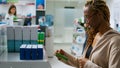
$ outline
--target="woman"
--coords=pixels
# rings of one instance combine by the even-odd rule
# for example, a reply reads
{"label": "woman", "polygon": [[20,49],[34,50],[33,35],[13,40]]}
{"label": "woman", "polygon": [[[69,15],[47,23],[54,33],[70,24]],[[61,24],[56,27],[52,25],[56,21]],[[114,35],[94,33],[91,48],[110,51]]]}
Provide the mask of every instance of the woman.
{"label": "woman", "polygon": [[15,17],[17,13],[16,10],[16,6],[15,5],[11,5],[8,11],[8,14],[6,14],[5,19],[6,20],[8,25],[13,25],[13,20]]}
{"label": "woman", "polygon": [[68,58],[68,59],[69,60],[65,61],[59,57],[57,58],[67,64],[72,65],[70,66],[74,66],[78,68],[120,68],[120,57],[119,59],[120,55],[120,33],[117,32],[111,28],[110,27],[110,14],[109,9],[105,2],[102,0],[90,0],[85,4],[84,13],[86,21],[87,29],[87,33],[88,37],[86,42],[86,46],[83,53],[82,57],[78,58],[76,58],[70,55],[63,50],[58,50],[55,54],[60,53]]}

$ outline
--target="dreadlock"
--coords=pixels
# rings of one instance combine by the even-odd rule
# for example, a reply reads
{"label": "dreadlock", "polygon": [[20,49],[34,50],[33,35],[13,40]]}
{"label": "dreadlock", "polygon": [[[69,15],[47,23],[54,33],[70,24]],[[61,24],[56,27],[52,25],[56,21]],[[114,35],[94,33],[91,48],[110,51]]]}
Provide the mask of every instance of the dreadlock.
{"label": "dreadlock", "polygon": [[[110,22],[109,24],[110,18],[110,14],[108,6],[107,6],[105,1],[101,0],[90,0],[86,2],[85,7],[89,7],[89,9],[88,9],[91,13],[89,14],[94,13],[94,15],[91,20],[90,22],[92,23],[91,26],[93,26],[86,31],[88,36],[87,43],[86,45],[92,45],[92,43],[96,34],[97,34],[98,30],[99,27],[101,23],[106,22],[103,24],[107,24],[105,25],[110,26]],[[96,23],[97,21],[97,25]]]}

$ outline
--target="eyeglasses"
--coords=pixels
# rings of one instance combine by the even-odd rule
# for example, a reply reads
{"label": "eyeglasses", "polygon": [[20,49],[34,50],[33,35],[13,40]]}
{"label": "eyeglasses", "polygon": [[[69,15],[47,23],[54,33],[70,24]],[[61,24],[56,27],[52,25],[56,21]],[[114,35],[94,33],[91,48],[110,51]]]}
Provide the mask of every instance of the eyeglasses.
{"label": "eyeglasses", "polygon": [[92,18],[92,17],[97,14],[93,13],[92,15],[85,15],[84,17],[88,19]]}
{"label": "eyeglasses", "polygon": [[87,23],[91,20],[94,15],[97,15],[94,13],[91,15],[86,15],[84,16],[85,20],[85,23]]}

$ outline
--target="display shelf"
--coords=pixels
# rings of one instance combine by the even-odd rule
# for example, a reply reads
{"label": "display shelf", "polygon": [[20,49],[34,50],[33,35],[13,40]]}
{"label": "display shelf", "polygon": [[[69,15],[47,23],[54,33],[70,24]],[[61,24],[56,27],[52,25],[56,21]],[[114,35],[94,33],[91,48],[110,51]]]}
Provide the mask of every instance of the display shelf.
{"label": "display shelf", "polygon": [[[73,55],[78,57],[81,56],[82,52],[82,48],[80,47],[83,47],[85,40],[86,36],[85,35],[86,33],[83,26],[84,24],[82,22],[80,18],[80,20],[79,22],[79,18],[76,18],[74,21],[74,25],[73,36],[73,40],[71,50],[71,52]],[[82,24],[80,24],[78,23],[82,23]]]}
{"label": "display shelf", "polygon": [[39,23],[38,21],[40,16],[45,16],[46,6],[46,0],[36,0],[36,24],[40,24]]}
{"label": "display shelf", "polygon": [[35,5],[35,0],[28,0],[30,1],[24,0],[18,0],[14,1],[10,0],[9,1],[3,0],[4,1],[0,1],[0,5],[9,5],[13,4],[18,5]]}
{"label": "display shelf", "polygon": [[36,9],[36,11],[45,11],[45,9]]}
{"label": "display shelf", "polygon": [[45,51],[44,49],[44,56],[43,60],[20,60],[20,56],[19,53],[8,53],[7,51],[3,53],[0,57],[0,67],[5,68],[51,68],[51,66],[48,61]]}
{"label": "display shelf", "polygon": [[45,16],[45,11],[36,11],[36,23],[38,26],[39,22],[39,17],[44,16]]}
{"label": "display shelf", "polygon": [[[13,4],[17,6],[17,5],[20,6],[28,6],[26,5],[31,6],[33,6],[31,5],[35,6],[35,3],[15,3]],[[14,3],[1,3],[3,4],[0,4],[1,5],[10,5]]]}
{"label": "display shelf", "polygon": [[7,42],[6,29],[6,24],[0,24],[0,56],[7,48]]}

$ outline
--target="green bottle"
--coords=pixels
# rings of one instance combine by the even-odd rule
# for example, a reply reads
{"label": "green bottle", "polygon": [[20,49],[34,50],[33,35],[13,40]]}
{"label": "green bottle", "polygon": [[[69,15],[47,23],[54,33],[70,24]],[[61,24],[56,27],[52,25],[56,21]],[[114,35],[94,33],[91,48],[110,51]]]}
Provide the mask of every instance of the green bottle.
{"label": "green bottle", "polygon": [[18,19],[17,16],[14,16],[13,20],[16,21]]}
{"label": "green bottle", "polygon": [[79,19],[78,20],[78,24],[82,26],[83,28],[84,26],[84,21],[83,23],[81,18]]}
{"label": "green bottle", "polygon": [[40,32],[40,37],[39,35],[40,39],[40,40],[44,40],[45,36],[44,32]]}
{"label": "green bottle", "polygon": [[69,59],[65,56],[59,53],[56,53],[56,56],[62,59],[67,62],[68,60]]}

